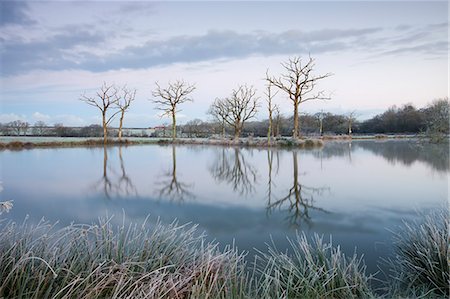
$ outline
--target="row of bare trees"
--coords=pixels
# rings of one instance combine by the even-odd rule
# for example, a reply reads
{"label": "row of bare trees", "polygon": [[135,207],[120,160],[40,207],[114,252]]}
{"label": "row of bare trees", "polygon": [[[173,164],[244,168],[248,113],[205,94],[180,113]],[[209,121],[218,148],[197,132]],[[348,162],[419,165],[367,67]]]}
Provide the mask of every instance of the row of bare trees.
{"label": "row of bare trees", "polygon": [[[310,57],[305,64],[300,57],[294,57],[283,63],[284,73],[278,77],[269,75],[267,70],[266,75],[267,89],[265,93],[269,115],[268,138],[269,145],[271,136],[273,136],[273,115],[275,111],[279,111],[279,107],[273,104],[273,99],[280,90],[286,94],[289,100],[293,103],[294,117],[293,139],[300,137],[299,120],[299,105],[307,101],[314,100],[328,100],[331,98],[322,91],[315,92],[315,87],[318,81],[333,75],[330,73],[318,76],[312,74],[315,64],[313,58]],[[234,137],[239,138],[245,122],[254,117],[259,107],[258,100],[255,89],[246,85],[242,85],[234,89],[229,97],[221,99],[217,98],[210,106],[209,113],[222,125],[222,135],[224,135],[226,123],[234,128]],[[279,91],[273,92],[272,88],[277,88]]]}
{"label": "row of bare trees", "polygon": [[[299,138],[299,105],[307,101],[320,99],[326,100],[331,98],[324,95],[323,91],[314,92],[317,81],[331,76],[331,74],[316,76],[312,74],[315,64],[311,57],[304,63],[300,57],[294,57],[283,63],[284,73],[278,77],[272,76],[266,71],[267,92],[265,94],[267,100],[269,119],[268,138],[273,137],[272,118],[274,112],[280,109],[273,103],[273,99],[277,92],[273,92],[271,88],[276,88],[286,94],[293,104],[294,116],[294,123],[293,138]],[[259,106],[257,92],[254,87],[243,84],[232,90],[231,95],[225,98],[217,98],[211,105],[208,112],[222,125],[222,135],[225,135],[225,125],[233,127],[235,140],[239,138],[243,129],[245,122],[256,116]],[[84,102],[99,109],[102,116],[102,124],[105,144],[107,143],[108,127],[116,115],[120,113],[119,132],[119,140],[121,139],[124,115],[135,98],[136,90],[129,89],[125,86],[121,88],[104,83],[95,96],[82,95],[80,99]],[[176,139],[177,126],[176,115],[180,111],[179,107],[182,103],[193,101],[190,95],[196,88],[194,84],[189,84],[182,80],[171,82],[165,87],[156,82],[156,88],[152,93],[153,97],[152,101],[157,105],[156,109],[162,111],[162,116],[169,116],[172,120],[172,139]]]}
{"label": "row of bare trees", "polygon": [[108,136],[108,128],[111,122],[115,117],[116,115],[120,114],[118,139],[121,140],[122,136],[123,121],[125,113],[129,108],[131,104],[135,99],[136,91],[135,89],[130,89],[125,86],[120,88],[113,84],[109,85],[104,83],[100,89],[94,96],[89,96],[84,93],[81,97],[80,100],[88,104],[97,108],[101,112],[104,142],[106,145]]}

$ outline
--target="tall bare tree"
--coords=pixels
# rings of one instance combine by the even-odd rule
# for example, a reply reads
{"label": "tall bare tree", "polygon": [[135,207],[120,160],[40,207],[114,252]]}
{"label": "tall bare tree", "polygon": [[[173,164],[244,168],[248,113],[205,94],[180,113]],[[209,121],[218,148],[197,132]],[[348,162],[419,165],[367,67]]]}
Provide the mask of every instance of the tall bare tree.
{"label": "tall bare tree", "polygon": [[221,127],[221,133],[223,139],[225,136],[225,130],[226,118],[228,114],[229,113],[228,108],[224,100],[216,98],[212,104],[210,106],[208,112],[214,119],[218,121]]}
{"label": "tall bare tree", "polygon": [[273,98],[277,95],[278,91],[274,93],[272,91],[272,85],[270,82],[267,86],[267,89],[265,93],[269,115],[269,119],[268,132],[267,137],[268,135],[268,143],[270,146],[271,142],[271,138],[273,135],[273,113],[277,106],[272,103]]}
{"label": "tall bare tree", "polygon": [[319,130],[320,136],[323,136],[323,121],[326,115],[323,111],[322,109],[320,112],[318,112],[314,115],[317,120],[319,123]]}
{"label": "tall bare tree", "polygon": [[[102,117],[102,123],[104,140],[104,144],[108,143],[107,142],[108,134],[108,127],[113,119],[121,110],[115,111],[116,106],[120,99],[119,90],[114,84],[109,85],[104,82],[100,89],[95,96],[88,96],[85,94],[81,95],[80,100],[86,103],[99,109],[101,113]],[[112,113],[108,113],[112,110]]]}
{"label": "tall bare tree", "polygon": [[280,112],[279,107],[280,106],[276,105],[274,107],[275,118],[274,135],[275,137],[280,136],[281,116]]}
{"label": "tall bare tree", "polygon": [[271,84],[288,94],[289,99],[293,102],[294,110],[294,121],[293,138],[298,138],[300,133],[299,126],[299,105],[307,101],[316,100],[328,100],[331,98],[325,95],[324,91],[320,91],[314,92],[317,82],[332,75],[331,73],[325,73],[327,74],[317,76],[312,74],[312,72],[315,66],[315,60],[311,56],[305,64],[300,57],[296,57],[292,58],[289,58],[287,62],[282,63],[285,73],[278,77],[270,76],[268,72],[266,72],[266,80]]}
{"label": "tall bare tree", "polygon": [[173,83],[169,82],[167,88],[162,88],[156,81],[156,89],[152,93],[153,96],[157,98],[152,100],[157,105],[157,109],[163,111],[162,116],[166,115],[172,117],[172,139],[175,140],[176,138],[176,113],[182,110],[177,110],[177,106],[188,101],[194,101],[188,96],[196,89],[195,85],[191,85],[181,80],[178,80]]}
{"label": "tall bare tree", "polygon": [[119,127],[118,137],[119,141],[122,139],[122,135],[123,121],[125,113],[129,108],[131,104],[135,99],[136,91],[136,89],[128,89],[125,85],[122,89],[122,95],[118,100],[116,104],[118,109],[120,110],[120,114]]}
{"label": "tall bare tree", "polygon": [[348,135],[351,136],[352,134],[352,127],[354,123],[356,120],[356,110],[349,112],[346,116],[348,127]]}
{"label": "tall bare tree", "polygon": [[223,100],[228,112],[225,118],[225,121],[234,128],[235,133],[233,138],[237,139],[240,137],[245,121],[246,121],[254,117],[257,112],[258,106],[258,98],[256,95],[256,90],[252,86],[242,85],[233,90],[231,96],[228,98],[223,99]]}

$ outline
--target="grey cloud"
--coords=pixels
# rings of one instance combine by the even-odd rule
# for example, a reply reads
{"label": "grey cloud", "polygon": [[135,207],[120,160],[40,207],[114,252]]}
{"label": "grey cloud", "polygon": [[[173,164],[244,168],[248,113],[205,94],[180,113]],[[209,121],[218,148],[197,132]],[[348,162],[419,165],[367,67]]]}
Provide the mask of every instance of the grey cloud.
{"label": "grey cloud", "polygon": [[396,49],[390,51],[386,51],[380,54],[381,55],[393,55],[409,53],[418,53],[429,54],[433,55],[446,54],[448,50],[448,45],[447,41],[441,41],[437,42],[433,42],[407,47],[400,47]]}
{"label": "grey cloud", "polygon": [[0,54],[2,66],[1,73],[5,75],[17,74],[37,69],[54,70],[58,70],[70,68],[77,68],[76,60],[78,56],[69,54],[75,46],[95,46],[101,44],[106,44],[105,40],[109,38],[109,35],[98,32],[93,33],[85,28],[79,27],[67,27],[64,29],[43,41],[25,42],[20,40],[10,41],[4,41],[3,45],[0,49]]}
{"label": "grey cloud", "polygon": [[29,43],[15,42],[6,43],[2,49],[3,67],[3,75],[8,75],[20,73],[35,69],[43,69],[52,70],[74,68],[95,71],[104,71],[123,68],[145,68],[160,65],[181,62],[195,62],[223,58],[241,58],[255,55],[298,54],[310,52],[319,53],[343,50],[349,48],[352,42],[364,36],[382,30],[378,28],[373,28],[357,30],[324,30],[308,32],[292,30],[278,34],[263,32],[257,32],[242,34],[231,31],[211,31],[204,35],[196,36],[179,36],[164,40],[152,40],[142,45],[136,46],[130,46],[115,54],[100,57],[88,52],[78,52],[76,56],[70,58],[70,49],[78,45],[108,45],[106,35],[93,34],[86,30],[77,30],[77,28],[68,28],[65,33],[56,35],[45,41]]}
{"label": "grey cloud", "polygon": [[2,0],[0,3],[0,27],[8,25],[28,25],[36,23],[32,20],[28,14],[28,4],[24,1],[13,1],[5,0],[7,1]]}
{"label": "grey cloud", "polygon": [[448,35],[447,33],[448,23],[443,23],[429,24],[423,27],[401,26],[406,31],[398,35],[387,37],[381,37],[371,42],[375,45],[377,51],[371,51],[372,55],[369,58],[375,58],[384,56],[401,55],[409,53],[414,53],[429,56],[428,58],[443,56],[447,56],[448,50]]}
{"label": "grey cloud", "polygon": [[[2,71],[4,75],[12,75],[38,69],[50,70],[81,69],[96,72],[127,68],[146,68],[174,63],[185,63],[206,61],[216,59],[226,59],[243,58],[255,55],[293,55],[341,52],[347,50],[355,50],[362,51],[374,56],[383,55],[392,55],[410,52],[416,52],[427,55],[440,55],[447,50],[447,44],[438,39],[442,36],[442,30],[435,30],[430,33],[426,31],[430,28],[426,26],[419,30],[409,30],[399,36],[398,29],[393,29],[396,34],[381,28],[352,29],[348,30],[331,29],[306,32],[298,30],[291,30],[279,33],[271,33],[262,31],[247,33],[239,33],[232,31],[211,31],[203,35],[193,36],[178,36],[163,40],[150,40],[141,45],[129,46],[120,51],[113,54],[96,55],[89,51],[89,47],[108,47],[112,41],[107,33],[93,33],[87,28],[76,27],[66,28],[46,41],[27,43],[17,41],[4,43],[1,54],[3,61]],[[88,47],[84,52],[72,50],[81,45]],[[443,28],[441,24],[429,25]]]}

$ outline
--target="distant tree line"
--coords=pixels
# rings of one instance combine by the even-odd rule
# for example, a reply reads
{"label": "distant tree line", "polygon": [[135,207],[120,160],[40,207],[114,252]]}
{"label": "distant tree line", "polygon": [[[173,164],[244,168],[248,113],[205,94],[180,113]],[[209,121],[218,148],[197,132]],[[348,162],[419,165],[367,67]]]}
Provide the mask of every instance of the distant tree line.
{"label": "distant tree line", "polygon": [[[143,136],[170,137],[174,140],[178,137],[207,137],[218,134],[223,138],[230,135],[235,139],[245,136],[267,137],[269,144],[272,137],[287,136],[298,138],[304,135],[347,134],[424,133],[435,139],[441,139],[449,134],[449,99],[445,98],[437,100],[426,107],[419,109],[410,104],[406,104],[400,107],[393,106],[386,111],[367,120],[357,120],[357,110],[344,114],[320,111],[314,114],[302,113],[301,107],[304,102],[331,99],[325,92],[316,88],[317,82],[332,76],[331,72],[320,75],[314,74],[315,60],[310,57],[304,60],[295,56],[282,63],[283,71],[279,76],[270,75],[268,69],[264,79],[266,86],[264,97],[267,104],[268,119],[257,121],[256,116],[261,106],[257,90],[252,86],[241,84],[231,91],[229,97],[217,98],[211,103],[207,112],[212,117],[211,121],[192,120],[183,125],[177,125],[176,117],[181,105],[193,101],[191,95],[196,89],[196,85],[179,80],[160,85],[157,81],[150,100],[156,105],[156,109],[162,112],[161,116],[171,117],[172,125],[159,127],[151,132],[144,128],[140,133],[128,131],[127,136]],[[39,120],[31,127],[29,123],[18,120],[0,125],[0,132],[4,135],[24,135],[74,137],[102,137],[106,145],[108,137],[117,137],[121,139],[123,135],[124,116],[136,98],[136,89],[104,83],[94,94],[83,93],[80,97],[81,101],[96,108],[101,114],[102,124],[78,128],[65,127],[62,123],[49,126]],[[281,115],[279,106],[274,104],[273,99],[280,92],[291,106],[291,115]],[[117,115],[119,119],[119,128],[112,128],[111,124]]]}
{"label": "distant tree line", "polygon": [[[299,127],[302,135],[336,135],[349,134],[349,123],[353,134],[414,134],[423,133],[431,135],[436,134],[449,135],[449,100],[445,98],[435,101],[423,108],[417,108],[410,103],[399,107],[393,106],[384,112],[364,121],[360,121],[355,118],[355,113],[337,114],[322,111],[314,114],[302,114],[299,118]],[[83,127],[69,127],[59,123],[51,126],[39,120],[33,125],[20,120],[16,120],[8,123],[0,124],[1,135],[18,136],[30,135],[36,136],[83,137],[103,137],[103,126],[95,124]],[[215,116],[215,112],[210,109],[209,114],[213,116],[211,121],[204,121],[200,119],[193,119],[177,127],[177,135],[192,138],[205,138],[215,135],[235,136],[236,128],[232,125],[228,125]],[[291,136],[293,129],[293,116],[288,117],[279,113],[276,109],[272,119],[272,136]],[[240,135],[244,136],[267,137],[270,119],[264,119],[259,121],[247,121],[242,126]],[[160,128],[157,134],[146,134],[138,130],[133,133],[128,133],[127,136],[158,136],[173,137],[173,127],[169,125]],[[117,136],[118,128],[110,128],[108,136]]]}
{"label": "distant tree line", "polygon": [[[356,119],[356,110],[346,114],[336,114],[329,112],[320,112],[313,114],[301,114],[299,117],[299,130],[302,135],[314,135],[371,134],[416,134],[423,133],[428,134],[439,133],[444,135],[449,134],[449,101],[447,98],[437,100],[423,108],[418,109],[411,104],[406,104],[400,107],[392,106],[384,112],[364,121],[360,121]],[[233,136],[233,127],[223,127],[223,124],[217,120],[210,122],[204,122],[198,119],[186,123],[185,125],[181,127],[183,132],[191,137],[202,137],[212,134],[222,135],[224,130],[228,135]],[[273,118],[272,125],[274,136],[291,136],[294,129],[293,116],[280,115],[278,111]],[[249,121],[244,124],[242,131],[242,136],[266,137],[270,119],[265,119],[260,121]]]}

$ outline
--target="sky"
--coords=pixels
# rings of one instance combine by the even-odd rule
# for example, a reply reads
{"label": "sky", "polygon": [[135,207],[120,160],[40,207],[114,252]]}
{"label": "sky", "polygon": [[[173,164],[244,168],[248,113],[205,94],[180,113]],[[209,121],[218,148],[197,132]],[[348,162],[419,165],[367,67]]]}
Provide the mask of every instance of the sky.
{"label": "sky", "polygon": [[[197,87],[192,96],[194,101],[181,105],[177,118],[179,124],[197,118],[208,121],[207,109],[214,99],[228,97],[232,90],[243,84],[254,86],[260,99],[260,109],[256,119],[264,119],[268,116],[264,95],[266,71],[276,76],[284,72],[280,63],[292,57],[307,59],[309,55],[315,59],[314,74],[334,73],[329,77],[319,82],[316,88],[331,95],[331,100],[306,102],[300,106],[300,113],[314,113],[320,111],[335,113],[348,113],[355,110],[359,119],[366,119],[394,105],[400,106],[409,102],[420,108],[439,98],[448,96],[448,21],[449,9],[447,1],[347,1],[235,2],[205,1],[197,2],[111,1],[16,1],[0,0],[0,122],[4,123],[18,119],[33,123],[43,121],[48,124],[62,123],[69,126],[82,126],[100,123],[100,112],[79,100],[82,94],[94,95],[104,82],[137,89],[136,99],[125,117],[124,127],[147,127],[170,123],[170,119],[162,117],[152,101],[156,82],[163,86],[176,80],[183,80]],[[292,103],[281,91],[274,100],[286,116],[292,115]]]}

